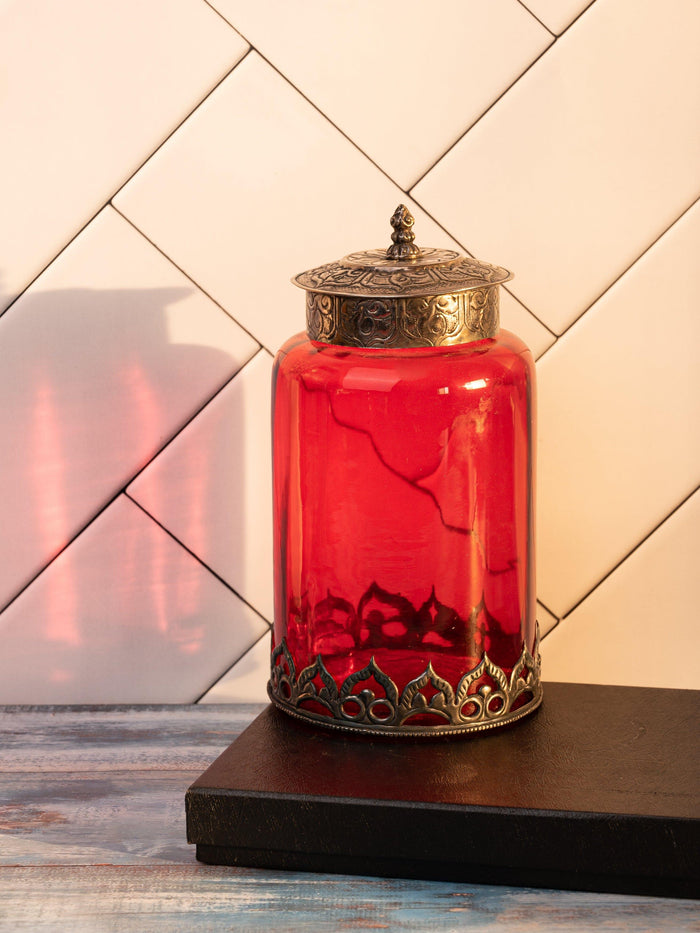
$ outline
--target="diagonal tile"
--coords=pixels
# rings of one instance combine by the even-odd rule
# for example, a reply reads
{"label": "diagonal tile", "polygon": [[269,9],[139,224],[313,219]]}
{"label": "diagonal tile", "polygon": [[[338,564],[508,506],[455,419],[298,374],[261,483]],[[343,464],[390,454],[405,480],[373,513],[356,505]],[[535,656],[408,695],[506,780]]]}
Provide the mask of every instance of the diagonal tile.
{"label": "diagonal tile", "polygon": [[523,0],[524,5],[549,29],[556,35],[560,35],[594,0]]}
{"label": "diagonal tile", "polygon": [[700,478],[700,384],[697,367],[697,346],[700,341],[700,323],[696,310],[700,284],[700,201],[651,248],[538,363],[539,401],[538,517],[538,591],[545,604],[562,617],[696,486]]}
{"label": "diagonal tile", "polygon": [[484,258],[491,256],[517,274],[512,291],[550,328],[560,334],[692,203],[700,191],[700,140],[696,116],[700,109],[700,85],[697,62],[697,36],[700,32],[700,5],[692,0],[653,0],[640,6],[635,0],[598,0],[427,176],[411,193],[471,251]]}
{"label": "diagonal tile", "polygon": [[152,151],[245,53],[247,46],[206,4],[177,0],[129,0],[105,4],[84,0],[69,0],[48,4],[39,0],[8,0],[0,6],[0,123],[5,141],[0,149],[0,305],[1,311],[42,269]]}
{"label": "diagonal tile", "polygon": [[431,166],[554,39],[516,0],[444,0],[428,14],[423,0],[356,0],[351,4],[313,0],[276,4],[274,17],[267,6],[254,0],[214,0],[213,5],[276,67],[406,191]]}
{"label": "diagonal tile", "polygon": [[269,679],[271,642],[267,633],[201,698],[200,703],[267,703],[268,699],[266,686]]}
{"label": "diagonal tile", "polygon": [[0,606],[7,601],[158,451],[163,444],[257,349],[255,342],[110,207],[101,213],[0,320],[0,396],[4,402],[0,408],[0,512],[4,521],[0,541]]}
{"label": "diagonal tile", "polygon": [[539,625],[540,637],[544,637],[546,635],[558,624],[558,620],[548,609],[538,602],[537,607],[537,618]]}
{"label": "diagonal tile", "polygon": [[549,331],[518,301],[503,287],[500,291],[500,304],[501,326],[517,334],[527,345],[536,359],[556,341],[554,335]]}
{"label": "diagonal tile", "polygon": [[672,515],[548,636],[542,649],[544,671],[547,679],[553,680],[688,689],[696,689],[700,678],[700,645],[698,641],[696,613],[688,608],[700,604],[700,575],[697,571],[697,553],[700,536],[700,493],[696,493]]}
{"label": "diagonal tile", "polygon": [[145,509],[268,619],[272,620],[273,605],[272,582],[271,452],[269,419],[272,359],[262,350],[203,410],[144,471],[128,488],[129,494]]}
{"label": "diagonal tile", "polygon": [[125,496],[120,497],[88,527],[0,617],[3,649],[0,655],[0,702],[12,704],[107,703],[149,703],[192,702],[226,666],[224,658],[239,657],[266,631],[265,623]]}
{"label": "diagonal tile", "polygon": [[[117,196],[115,203],[125,215],[271,351],[304,326],[304,296],[287,281],[293,274],[353,251],[390,244],[389,217],[406,195],[394,185],[262,59],[252,52]],[[416,241],[425,246],[456,246],[423,211],[416,208]]]}

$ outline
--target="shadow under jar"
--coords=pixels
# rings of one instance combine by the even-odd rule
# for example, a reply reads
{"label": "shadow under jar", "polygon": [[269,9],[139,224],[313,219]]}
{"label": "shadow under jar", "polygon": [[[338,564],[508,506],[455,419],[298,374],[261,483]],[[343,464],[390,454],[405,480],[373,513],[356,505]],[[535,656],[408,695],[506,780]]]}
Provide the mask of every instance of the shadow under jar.
{"label": "shadow under jar", "polygon": [[534,364],[529,350],[516,336],[499,328],[499,286],[511,277],[508,271],[447,250],[420,249],[414,244],[413,217],[400,205],[390,220],[394,229],[390,249],[364,251],[298,275],[293,281],[307,291],[307,333],[292,337],[277,354],[273,377],[275,607],[270,696],[286,712],[329,727],[393,735],[459,734],[506,724],[537,708],[542,698],[535,617],[534,550]]}

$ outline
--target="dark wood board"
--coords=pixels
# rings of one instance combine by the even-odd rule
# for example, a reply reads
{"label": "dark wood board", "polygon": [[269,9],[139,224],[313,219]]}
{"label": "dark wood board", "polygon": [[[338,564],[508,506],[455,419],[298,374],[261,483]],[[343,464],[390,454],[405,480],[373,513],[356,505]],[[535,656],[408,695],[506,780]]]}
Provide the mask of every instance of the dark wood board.
{"label": "dark wood board", "polygon": [[700,893],[700,692],[548,683],[543,706],[536,714],[504,730],[451,739],[386,739],[332,732],[299,722],[270,707],[194,782],[187,794],[188,841],[197,844],[197,858],[209,863],[592,890],[697,897]]}

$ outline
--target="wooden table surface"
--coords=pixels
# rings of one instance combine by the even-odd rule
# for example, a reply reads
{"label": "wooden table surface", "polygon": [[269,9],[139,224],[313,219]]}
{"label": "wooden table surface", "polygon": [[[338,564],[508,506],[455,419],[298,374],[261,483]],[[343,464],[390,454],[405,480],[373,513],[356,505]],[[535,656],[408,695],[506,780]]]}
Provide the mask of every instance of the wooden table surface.
{"label": "wooden table surface", "polygon": [[199,864],[185,838],[184,794],[189,785],[261,710],[260,706],[200,706],[0,708],[0,930],[52,930],[72,933],[115,931],[292,931],[396,930],[401,931],[572,931],[700,931],[700,901],[503,887],[214,867]]}

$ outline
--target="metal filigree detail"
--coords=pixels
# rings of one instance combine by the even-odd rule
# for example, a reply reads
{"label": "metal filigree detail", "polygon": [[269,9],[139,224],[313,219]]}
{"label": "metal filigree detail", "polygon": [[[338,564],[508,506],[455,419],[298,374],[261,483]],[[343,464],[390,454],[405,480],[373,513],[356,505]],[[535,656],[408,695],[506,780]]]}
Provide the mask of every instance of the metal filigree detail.
{"label": "metal filigree detail", "polygon": [[496,336],[499,328],[499,294],[497,288],[481,288],[467,292],[429,297],[389,298],[356,298],[311,292],[307,292],[307,331],[310,338],[324,343],[373,348],[429,347],[461,344]]}
{"label": "metal filigree detail", "polygon": [[[408,683],[400,693],[395,683],[379,668],[373,657],[364,668],[349,675],[339,687],[328,671],[320,655],[297,676],[294,661],[284,638],[272,653],[268,692],[273,702],[288,714],[332,728],[347,730],[359,729],[373,734],[426,735],[480,731],[513,722],[536,709],[542,701],[542,687],[540,678],[539,629],[537,626],[533,655],[524,644],[520,656],[509,676],[485,654],[477,666],[463,675],[455,688],[437,674],[430,663],[422,674]],[[410,722],[417,717],[421,718],[420,725]],[[326,710],[326,714],[318,711],[319,706]],[[425,723],[426,718],[434,721],[430,724]]]}
{"label": "metal filigree detail", "polygon": [[317,334],[313,339],[328,343],[334,343],[337,333],[337,314],[335,310],[333,296],[308,292],[307,297],[307,329],[309,334]]}

